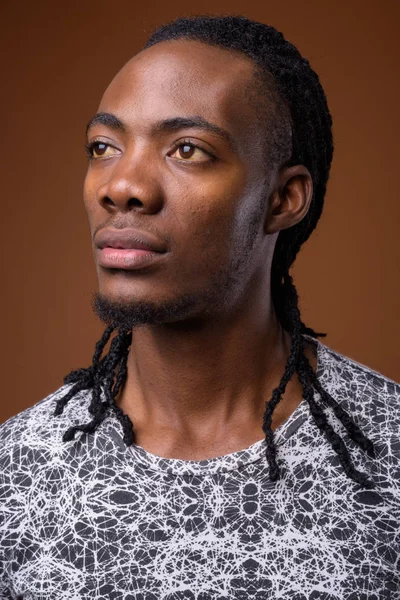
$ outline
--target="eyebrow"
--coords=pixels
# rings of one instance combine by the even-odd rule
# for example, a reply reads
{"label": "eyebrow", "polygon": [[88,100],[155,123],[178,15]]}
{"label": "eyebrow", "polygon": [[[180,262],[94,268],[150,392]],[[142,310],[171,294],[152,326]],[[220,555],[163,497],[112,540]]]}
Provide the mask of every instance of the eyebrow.
{"label": "eyebrow", "polygon": [[219,126],[208,121],[200,116],[195,116],[193,117],[177,117],[164,120],[156,124],[154,129],[157,131],[175,131],[188,128],[195,128],[210,132],[215,134],[233,145],[232,137],[228,131]]}
{"label": "eyebrow", "polygon": [[90,129],[94,126],[98,124],[103,125],[112,129],[117,130],[124,132],[127,131],[123,123],[119,118],[114,115],[110,113],[103,112],[99,112],[92,117],[87,124],[86,129],[86,136]]}
{"label": "eyebrow", "polygon": [[[175,131],[182,129],[194,128],[199,129],[213,133],[228,142],[233,146],[234,142],[230,133],[221,127],[208,121],[204,118],[200,116],[194,116],[192,117],[176,117],[163,120],[155,124],[152,128],[154,132]],[[99,112],[89,121],[86,127],[86,134],[88,134],[90,128],[98,124],[103,125],[111,129],[126,132],[127,128],[121,120],[112,113]]]}

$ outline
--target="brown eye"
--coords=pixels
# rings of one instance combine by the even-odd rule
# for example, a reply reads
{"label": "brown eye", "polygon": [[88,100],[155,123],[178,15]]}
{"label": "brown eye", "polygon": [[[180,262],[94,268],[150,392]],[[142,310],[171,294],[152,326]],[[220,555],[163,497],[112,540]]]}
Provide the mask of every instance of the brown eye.
{"label": "brown eye", "polygon": [[94,143],[92,149],[93,149],[93,153],[97,155],[98,156],[102,156],[105,154],[108,147],[108,145],[104,143],[99,142],[95,142],[97,143]]}
{"label": "brown eye", "polygon": [[210,154],[196,145],[192,143],[187,142],[183,142],[177,146],[174,152],[171,156],[186,161],[196,163],[201,163],[212,162],[213,158]]}
{"label": "brown eye", "polygon": [[97,141],[99,142],[93,142],[87,146],[88,153],[91,158],[99,158],[108,157],[118,153],[117,149],[104,142]]}
{"label": "brown eye", "polygon": [[180,146],[178,150],[181,158],[186,159],[188,159],[192,157],[196,149],[195,147],[191,145],[186,144],[181,146]]}

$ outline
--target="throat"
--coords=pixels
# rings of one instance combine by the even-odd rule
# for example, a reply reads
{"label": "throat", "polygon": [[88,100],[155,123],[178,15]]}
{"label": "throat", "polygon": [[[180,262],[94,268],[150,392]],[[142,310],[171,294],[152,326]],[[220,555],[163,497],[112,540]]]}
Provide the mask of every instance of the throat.
{"label": "throat", "polygon": [[[153,454],[167,458],[180,458],[184,460],[202,460],[242,450],[265,437],[262,427],[266,407],[285,370],[291,347],[291,337],[280,328],[270,329],[266,333],[242,327],[237,330],[231,327],[224,336],[218,331],[208,331],[203,334],[175,336],[164,329],[141,328],[134,333],[128,360],[127,380],[116,401],[123,412],[128,415],[133,425],[136,444]],[[302,387],[295,375],[288,383],[285,393],[273,412],[272,429],[276,431],[296,409],[302,400]],[[308,355],[315,367],[315,360],[308,348]]]}
{"label": "throat", "polygon": [[[238,398],[232,398],[230,402],[220,400],[222,396],[202,398],[196,393],[197,402],[195,411],[191,402],[185,404],[184,400],[176,396],[170,401],[166,400],[164,404],[143,398],[136,386],[133,394],[121,394],[117,400],[117,404],[130,418],[134,427],[136,445],[155,455],[166,458],[200,461],[240,451],[265,438],[262,427],[265,408],[272,395],[273,389],[278,385],[282,372],[268,381],[268,385],[258,394],[249,389],[247,394],[243,394]],[[301,403],[303,398],[302,389],[296,375],[289,382],[281,401],[274,410],[272,418],[272,430],[274,431],[285,423]],[[315,368],[317,360],[309,352],[309,357]]]}

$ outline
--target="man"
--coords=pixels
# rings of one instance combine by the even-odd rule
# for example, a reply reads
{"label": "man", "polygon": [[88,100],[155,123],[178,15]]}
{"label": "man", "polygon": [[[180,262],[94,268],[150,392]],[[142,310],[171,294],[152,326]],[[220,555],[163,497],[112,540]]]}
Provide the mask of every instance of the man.
{"label": "man", "polygon": [[296,290],[288,269],[320,218],[332,155],[331,118],[318,77],[298,51],[273,28],[241,17],[181,19],[154,32],[144,50],[125,65],[108,87],[87,130],[89,166],[84,188],[99,283],[94,309],[107,326],[89,368],[70,373],[61,389],[1,426],[1,598],[82,598],[140,600],[292,598],[297,599],[400,599],[399,385],[325,347],[301,321]]}

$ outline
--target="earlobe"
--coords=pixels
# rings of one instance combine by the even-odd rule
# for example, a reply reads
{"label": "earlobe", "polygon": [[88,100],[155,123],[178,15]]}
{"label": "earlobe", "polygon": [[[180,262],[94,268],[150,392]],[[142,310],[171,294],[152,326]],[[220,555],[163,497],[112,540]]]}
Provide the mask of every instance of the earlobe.
{"label": "earlobe", "polygon": [[265,233],[272,234],[284,229],[290,228],[302,220],[307,213],[311,204],[313,189],[312,178],[307,168],[301,165],[284,168],[279,175],[279,179],[276,188],[269,197],[268,208],[265,221]]}

